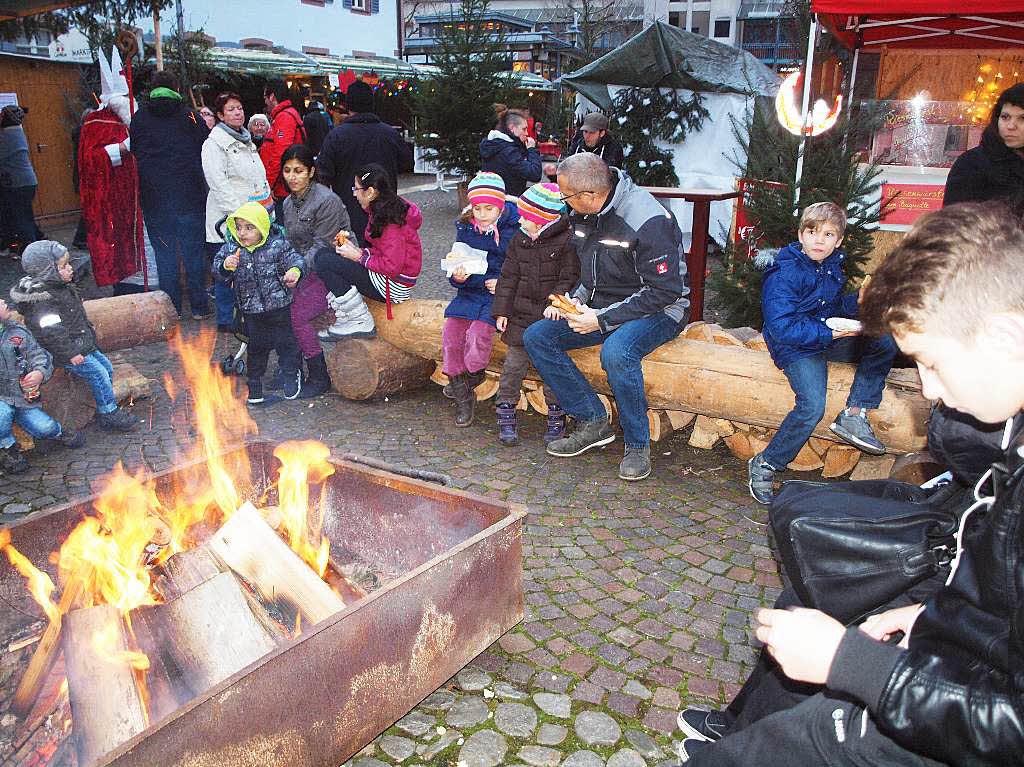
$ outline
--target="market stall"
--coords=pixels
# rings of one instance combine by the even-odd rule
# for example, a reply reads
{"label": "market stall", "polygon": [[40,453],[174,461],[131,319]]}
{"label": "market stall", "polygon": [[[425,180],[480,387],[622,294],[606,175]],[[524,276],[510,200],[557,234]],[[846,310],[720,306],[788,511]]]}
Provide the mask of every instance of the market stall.
{"label": "market stall", "polygon": [[[881,198],[892,201],[882,218],[881,230],[906,231],[921,213],[941,207],[948,170],[959,155],[979,144],[991,107],[1001,91],[1022,79],[1024,68],[1024,3],[1019,0],[981,0],[966,7],[962,0],[812,0],[812,10],[817,16],[810,32],[813,38],[818,22],[854,53],[850,92],[857,75],[857,63],[861,52],[881,52],[878,93],[897,97],[882,104],[885,120],[867,148],[867,159],[881,164]],[[805,71],[811,71],[814,61],[808,61]]]}

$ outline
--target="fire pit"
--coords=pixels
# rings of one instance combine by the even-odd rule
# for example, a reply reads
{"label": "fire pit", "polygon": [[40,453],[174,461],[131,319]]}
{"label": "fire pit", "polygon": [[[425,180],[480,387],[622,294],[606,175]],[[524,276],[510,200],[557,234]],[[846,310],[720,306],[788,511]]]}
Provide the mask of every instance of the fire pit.
{"label": "fire pit", "polygon": [[[167,713],[156,716],[142,732],[93,759],[92,764],[197,767],[235,765],[332,766],[341,764],[523,618],[521,543],[523,509],[433,484],[345,461],[331,461],[335,472],[325,480],[322,497],[323,532],[330,543],[332,562],[380,580],[364,595],[313,625],[303,625],[300,636],[278,643],[270,652]],[[41,567],[94,505],[93,498],[55,508],[10,527],[11,545]],[[249,458],[252,483],[239,491],[245,500],[263,499],[280,466],[269,442],[255,442],[226,454],[228,460]],[[25,578],[0,558],[0,596],[25,614],[22,626],[33,622],[27,615],[43,615],[25,588]],[[192,464],[153,476],[157,495],[179,484],[197,468]],[[176,680],[158,679],[150,687],[158,698],[161,684],[172,689]],[[9,632],[20,627],[17,618],[5,622]],[[156,674],[162,664],[155,661],[146,675]]]}

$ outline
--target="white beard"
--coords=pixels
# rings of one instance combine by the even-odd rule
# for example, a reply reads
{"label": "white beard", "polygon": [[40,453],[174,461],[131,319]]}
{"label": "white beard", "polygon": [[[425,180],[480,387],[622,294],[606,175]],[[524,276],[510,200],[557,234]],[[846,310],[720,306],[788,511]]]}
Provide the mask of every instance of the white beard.
{"label": "white beard", "polygon": [[131,120],[131,111],[128,97],[123,95],[116,95],[109,98],[107,105],[114,113],[126,126],[130,124]]}

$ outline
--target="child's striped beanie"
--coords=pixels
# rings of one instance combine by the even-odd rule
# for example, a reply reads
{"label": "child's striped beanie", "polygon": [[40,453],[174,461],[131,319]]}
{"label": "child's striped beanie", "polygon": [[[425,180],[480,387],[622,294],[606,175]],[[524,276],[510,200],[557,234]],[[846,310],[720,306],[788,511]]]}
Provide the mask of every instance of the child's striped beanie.
{"label": "child's striped beanie", "polygon": [[518,208],[520,217],[539,225],[543,226],[557,219],[565,208],[557,185],[550,183],[537,183],[526,190],[518,199]]}
{"label": "child's striped beanie", "polygon": [[480,172],[469,182],[467,196],[470,204],[491,204],[503,208],[506,198],[505,185],[501,176],[493,172]]}

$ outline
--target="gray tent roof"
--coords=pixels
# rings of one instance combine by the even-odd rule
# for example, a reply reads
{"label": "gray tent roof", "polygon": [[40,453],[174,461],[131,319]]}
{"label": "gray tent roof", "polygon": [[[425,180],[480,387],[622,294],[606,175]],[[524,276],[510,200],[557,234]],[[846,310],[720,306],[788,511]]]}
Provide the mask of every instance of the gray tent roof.
{"label": "gray tent roof", "polygon": [[781,81],[778,75],[748,52],[657,21],[614,50],[589,64],[559,79],[558,83],[579,92],[603,109],[612,105],[607,85],[678,88],[702,92],[735,93],[768,96],[774,96]]}

